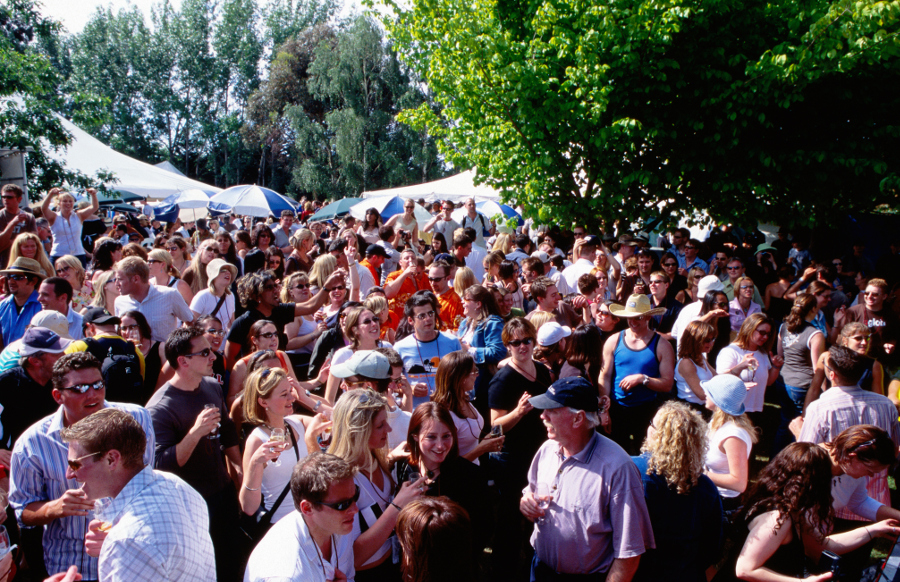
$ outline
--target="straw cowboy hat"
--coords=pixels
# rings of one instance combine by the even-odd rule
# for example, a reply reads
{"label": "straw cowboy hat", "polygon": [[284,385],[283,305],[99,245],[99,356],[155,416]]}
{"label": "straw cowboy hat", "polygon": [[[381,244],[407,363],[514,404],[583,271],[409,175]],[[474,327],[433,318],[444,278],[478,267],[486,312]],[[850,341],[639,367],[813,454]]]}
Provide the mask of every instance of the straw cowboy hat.
{"label": "straw cowboy hat", "polygon": [[632,294],[626,301],[624,306],[613,304],[609,305],[609,310],[612,315],[621,318],[633,318],[648,315],[652,316],[664,314],[666,310],[664,307],[652,308],[649,297],[642,294]]}

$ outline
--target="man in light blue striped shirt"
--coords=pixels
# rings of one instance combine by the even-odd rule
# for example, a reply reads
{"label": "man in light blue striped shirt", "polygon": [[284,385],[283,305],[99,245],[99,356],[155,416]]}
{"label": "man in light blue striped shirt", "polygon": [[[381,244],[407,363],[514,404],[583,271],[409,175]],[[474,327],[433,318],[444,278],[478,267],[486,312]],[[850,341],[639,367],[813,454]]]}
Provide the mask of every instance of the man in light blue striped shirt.
{"label": "man in light blue striped shirt", "polygon": [[147,444],[143,457],[144,464],[152,464],[155,441],[150,413],[142,407],[128,404],[106,402],[100,362],[86,351],[63,356],[53,365],[52,396],[61,406],[56,412],[31,426],[17,441],[12,452],[10,502],[14,507],[20,526],[27,528],[44,527],[43,544],[45,565],[49,574],[64,572],[72,565],[78,566],[84,580],[98,580],[97,559],[87,555],[84,547],[93,501],[74,478],[67,478],[67,445],[62,441],[61,430],[104,408],[115,408],[127,412],[139,422],[147,435]]}

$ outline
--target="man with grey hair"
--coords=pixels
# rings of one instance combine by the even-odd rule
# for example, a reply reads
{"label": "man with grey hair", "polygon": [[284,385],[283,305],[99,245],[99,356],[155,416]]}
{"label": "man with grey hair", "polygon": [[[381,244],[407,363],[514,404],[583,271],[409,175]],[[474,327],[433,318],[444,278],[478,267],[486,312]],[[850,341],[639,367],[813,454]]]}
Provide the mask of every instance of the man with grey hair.
{"label": "man with grey hair", "polygon": [[61,430],[62,441],[68,443],[67,478],[83,483],[82,489],[89,499],[111,498],[110,504],[96,510],[85,540],[86,553],[98,558],[99,580],[105,582],[141,580],[177,580],[181,582],[215,582],[215,560],[212,542],[208,531],[209,519],[206,503],[199,493],[174,474],[155,470],[144,464],[147,439],[144,429],[129,413],[107,407]]}
{"label": "man with grey hair", "polygon": [[632,460],[622,448],[597,432],[599,402],[596,388],[582,377],[570,377],[557,380],[544,394],[528,399],[532,406],[543,411],[541,415],[550,440],[544,443],[533,460],[519,508],[527,519],[540,523],[530,538],[535,551],[531,567],[531,581],[564,580],[565,575],[594,576],[599,580],[629,582],[637,569],[641,554],[655,546],[652,528],[643,492],[642,478]]}
{"label": "man with grey hair", "polygon": [[355,576],[352,531],[358,509],[357,504],[360,494],[359,486],[355,482],[356,468],[337,456],[324,453],[314,453],[299,462],[293,469],[290,484],[295,510],[278,521],[258,544],[251,555],[244,576],[244,582],[259,582],[269,580],[289,580],[296,581],[317,580],[353,582]]}

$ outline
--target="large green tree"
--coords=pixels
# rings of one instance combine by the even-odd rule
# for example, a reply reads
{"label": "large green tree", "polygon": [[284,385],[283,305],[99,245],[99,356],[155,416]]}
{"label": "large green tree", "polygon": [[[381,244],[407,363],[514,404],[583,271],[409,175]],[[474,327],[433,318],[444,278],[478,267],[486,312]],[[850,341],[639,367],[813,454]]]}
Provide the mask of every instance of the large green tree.
{"label": "large green tree", "polygon": [[4,0],[0,5],[0,147],[31,152],[26,155],[29,192],[32,199],[55,185],[87,186],[108,177],[107,175],[90,177],[67,168],[58,158],[72,139],[54,112],[69,107],[77,120],[86,121],[97,118],[99,102],[79,92],[63,95],[59,90],[62,79],[57,69],[60,28],[60,24],[42,15],[37,5],[31,0]]}
{"label": "large green tree", "polygon": [[713,219],[773,220],[781,223],[812,224],[897,201],[900,124],[900,39],[900,1],[794,0],[773,3],[756,0],[528,0],[413,0],[409,3],[384,0],[396,13],[385,21],[402,59],[425,81],[442,110],[423,105],[405,115],[405,120],[440,137],[442,151],[457,166],[477,166],[480,177],[522,203],[531,215],[554,213],[559,218],[639,222],[659,212],[669,222],[705,209]]}

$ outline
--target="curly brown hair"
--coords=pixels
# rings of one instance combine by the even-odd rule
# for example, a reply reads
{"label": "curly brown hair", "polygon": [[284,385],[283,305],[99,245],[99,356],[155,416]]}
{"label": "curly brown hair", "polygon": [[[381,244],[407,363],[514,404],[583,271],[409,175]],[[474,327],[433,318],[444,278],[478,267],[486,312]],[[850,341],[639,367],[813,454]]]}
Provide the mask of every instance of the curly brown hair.
{"label": "curly brown hair", "polygon": [[791,444],[780,452],[762,471],[750,492],[739,515],[747,523],[760,514],[770,511],[778,512],[774,531],[782,526],[786,518],[790,517],[797,531],[803,527],[812,529],[811,533],[821,540],[832,531],[834,513],[831,492],[832,464],[827,450],[815,444],[804,441]]}
{"label": "curly brown hair", "polygon": [[678,494],[687,494],[697,485],[699,478],[703,473],[708,445],[708,429],[700,414],[681,402],[669,401],[661,407],[654,418],[655,434],[644,441],[641,451],[650,453],[647,471],[664,477],[670,488],[674,488]]}

